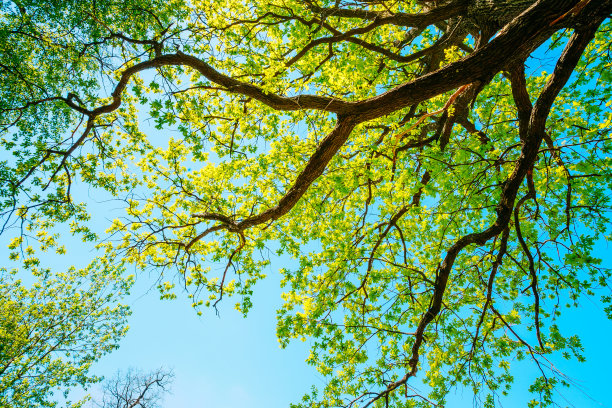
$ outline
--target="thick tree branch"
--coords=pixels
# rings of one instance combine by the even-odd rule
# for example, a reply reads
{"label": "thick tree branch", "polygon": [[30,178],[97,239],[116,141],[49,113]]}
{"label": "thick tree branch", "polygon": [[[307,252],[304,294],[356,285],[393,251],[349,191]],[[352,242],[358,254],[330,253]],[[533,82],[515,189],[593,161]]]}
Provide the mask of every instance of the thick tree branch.
{"label": "thick tree branch", "polygon": [[337,17],[352,18],[356,18],[375,21],[378,25],[389,24],[408,27],[426,27],[435,23],[446,20],[452,17],[465,13],[470,2],[469,0],[457,0],[449,3],[418,14],[381,12],[360,9],[332,8],[324,8],[312,4],[308,6],[315,12],[319,14],[324,18],[332,16]]}
{"label": "thick tree branch", "polygon": [[414,376],[417,371],[421,346],[423,342],[426,328],[434,320],[441,310],[444,294],[453,265],[460,251],[470,245],[482,245],[506,229],[510,220],[516,197],[520,185],[535,162],[539,147],[544,137],[544,128],[548,114],[556,97],[568,80],[585,48],[592,39],[603,18],[599,18],[572,36],[557,63],[554,72],[547,82],[536,103],[530,119],[526,140],[520,156],[515,165],[514,170],[504,185],[497,209],[497,217],[494,223],[484,231],[467,235],[459,239],[450,247],[438,269],[434,293],[431,299],[431,305],[423,315],[415,333],[415,337],[412,347],[412,356],[408,364],[410,369],[402,378],[388,386],[386,390],[378,394],[370,403],[385,396],[407,382],[409,378]]}

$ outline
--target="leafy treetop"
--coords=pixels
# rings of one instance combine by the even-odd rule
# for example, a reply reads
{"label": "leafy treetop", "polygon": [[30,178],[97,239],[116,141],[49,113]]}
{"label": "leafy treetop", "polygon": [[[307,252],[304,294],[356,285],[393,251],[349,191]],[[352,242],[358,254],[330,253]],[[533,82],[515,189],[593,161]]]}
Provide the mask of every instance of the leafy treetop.
{"label": "leafy treetop", "polygon": [[[550,362],[559,356],[582,359],[580,338],[562,333],[557,325],[565,305],[576,306],[584,296],[609,285],[610,273],[593,254],[595,243],[609,232],[611,139],[610,0],[346,0],[188,1],[177,0],[13,1],[3,3],[0,32],[2,147],[11,153],[0,165],[4,233],[19,227],[20,242],[33,241],[46,250],[52,227],[67,222],[74,234],[98,242],[77,187],[84,184],[124,202],[126,214],[109,225],[110,238],[99,245],[107,260],[156,272],[163,297],[173,297],[175,283],[186,288],[196,307],[215,306],[224,297],[238,295],[237,308],[247,314],[253,289],[274,251],[295,257],[299,267],[283,270],[284,303],[278,313],[278,337],[283,346],[293,338],[311,338],[312,350],[308,361],[329,381],[305,397],[299,406],[442,406],[449,391],[459,385],[473,391],[479,404],[492,408],[513,383],[510,361],[530,359],[542,372],[529,389],[539,396],[530,405],[552,404],[555,385],[569,382]],[[429,392],[413,391],[415,377],[429,384]],[[29,268],[41,259],[13,252]]]}

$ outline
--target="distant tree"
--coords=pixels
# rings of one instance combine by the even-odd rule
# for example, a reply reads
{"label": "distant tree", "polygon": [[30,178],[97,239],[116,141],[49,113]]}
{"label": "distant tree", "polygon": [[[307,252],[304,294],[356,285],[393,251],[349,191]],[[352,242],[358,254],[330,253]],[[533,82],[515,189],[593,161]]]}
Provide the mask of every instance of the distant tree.
{"label": "distant tree", "polygon": [[[128,290],[131,281],[122,279],[118,270],[103,260],[97,260],[86,269],[71,269],[64,273],[56,273],[43,269],[35,270],[34,282],[28,286],[18,279],[15,272],[0,267],[0,406],[8,408],[26,408],[53,407],[57,405],[57,392],[69,392],[74,386],[87,387],[99,378],[89,374],[89,367],[103,355],[117,347],[117,342],[127,330],[126,319],[129,314],[129,308],[116,303]],[[74,405],[82,405],[83,401]]]}
{"label": "distant tree", "polygon": [[93,403],[94,406],[101,408],[159,408],[163,399],[164,394],[169,392],[169,387],[173,379],[173,375],[172,371],[161,369],[147,373],[140,373],[133,370],[128,370],[124,375],[120,372],[113,378],[104,383],[102,399]]}
{"label": "distant tree", "polygon": [[[291,255],[300,266],[282,269],[285,301],[278,315],[278,337],[284,346],[293,338],[309,338],[313,349],[308,360],[327,380],[326,385],[303,398],[301,407],[440,406],[454,386],[474,391],[475,402],[491,408],[513,385],[512,361],[529,359],[540,372],[530,389],[535,395],[531,406],[552,404],[555,386],[569,382],[552,364],[559,357],[583,359],[580,339],[557,326],[565,306],[579,306],[584,296],[609,287],[610,269],[594,256],[596,241],[610,238],[612,139],[611,0],[269,0],[263,1],[103,0],[3,1],[0,36],[0,145],[9,153],[0,166],[4,233],[18,234],[22,246],[39,241],[58,224],[67,223],[73,233],[98,243],[84,203],[88,195],[123,201],[126,213],[109,225],[110,238],[99,245],[109,262],[124,263],[158,276],[163,297],[174,297],[177,282],[189,291],[195,306],[217,306],[222,297],[239,296],[238,309],[247,313],[254,287],[274,251]],[[425,392],[411,391],[416,380],[429,384]],[[609,308],[610,296],[603,296],[601,306]]]}

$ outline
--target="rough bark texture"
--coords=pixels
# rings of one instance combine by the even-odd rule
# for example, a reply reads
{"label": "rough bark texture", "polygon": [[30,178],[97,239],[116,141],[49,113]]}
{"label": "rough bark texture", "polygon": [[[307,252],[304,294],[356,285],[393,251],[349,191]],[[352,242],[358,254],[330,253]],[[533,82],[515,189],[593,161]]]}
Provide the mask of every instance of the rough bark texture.
{"label": "rough bark texture", "polygon": [[524,11],[530,6],[535,3],[535,0],[474,0],[468,7],[467,16],[475,22],[476,26],[489,31],[494,32],[508,23],[513,19]]}

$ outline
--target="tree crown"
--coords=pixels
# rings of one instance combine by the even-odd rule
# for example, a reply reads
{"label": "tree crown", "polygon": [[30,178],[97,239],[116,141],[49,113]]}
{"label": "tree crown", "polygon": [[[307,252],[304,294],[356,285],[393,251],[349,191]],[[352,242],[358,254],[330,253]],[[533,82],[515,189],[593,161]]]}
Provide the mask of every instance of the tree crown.
{"label": "tree crown", "polygon": [[[593,254],[595,243],[609,232],[611,127],[609,38],[611,2],[582,0],[292,1],[243,2],[100,0],[64,2],[13,1],[4,8],[0,33],[2,146],[13,155],[0,163],[5,234],[20,226],[18,242],[12,256],[31,268],[41,261],[16,249],[33,240],[42,251],[57,244],[49,231],[59,223],[69,223],[72,233],[98,243],[77,186],[87,185],[124,203],[125,214],[112,222],[100,247],[107,261],[156,272],[162,296],[172,298],[177,283],[187,290],[196,308],[217,306],[222,297],[238,296],[236,307],[246,315],[256,280],[262,279],[272,251],[288,254],[300,262],[295,270],[283,269],[285,296],[277,317],[280,344],[302,337],[312,338],[311,363],[329,380],[325,388],[303,398],[303,406],[426,406],[443,402],[451,387],[466,386],[482,397],[484,406],[494,406],[496,396],[510,390],[512,359],[531,359],[542,371],[532,388],[544,405],[552,402],[554,385],[568,381],[550,362],[550,356],[582,357],[579,338],[561,333],[557,325],[563,305],[577,306],[581,297],[609,284],[610,272]],[[429,395],[409,396],[410,383],[420,376],[430,385]]]}

